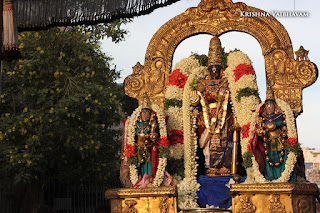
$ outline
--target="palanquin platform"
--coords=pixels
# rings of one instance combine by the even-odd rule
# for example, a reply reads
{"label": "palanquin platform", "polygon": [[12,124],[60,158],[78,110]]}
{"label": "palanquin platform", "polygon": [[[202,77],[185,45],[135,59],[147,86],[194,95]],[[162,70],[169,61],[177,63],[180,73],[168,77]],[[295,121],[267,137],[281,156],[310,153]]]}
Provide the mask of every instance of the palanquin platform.
{"label": "palanquin platform", "polygon": [[[232,198],[232,210],[210,208],[204,209],[200,209],[181,210],[182,213],[195,213],[200,212],[204,213],[215,212],[225,213],[229,212],[238,213],[312,213],[316,212],[316,202],[315,198],[319,195],[319,190],[316,184],[310,183],[269,183],[267,184],[231,184],[230,191]],[[143,189],[131,188],[116,189],[106,190],[105,197],[111,201],[111,212],[114,213],[175,213],[179,212],[177,206],[177,191],[176,187],[159,187],[155,188],[147,188]]]}
{"label": "palanquin platform", "polygon": [[106,199],[110,199],[111,203],[111,212],[114,213],[177,213],[177,190],[175,186],[171,186],[169,187],[162,187],[142,188],[144,189],[136,188],[129,188],[115,189],[107,190],[105,194]]}
{"label": "palanquin platform", "polygon": [[318,196],[319,190],[316,184],[308,183],[268,183],[266,184],[231,184],[230,190],[232,197],[232,208],[234,213],[244,213],[242,212],[251,213],[311,213],[316,212],[316,206],[315,197]]}

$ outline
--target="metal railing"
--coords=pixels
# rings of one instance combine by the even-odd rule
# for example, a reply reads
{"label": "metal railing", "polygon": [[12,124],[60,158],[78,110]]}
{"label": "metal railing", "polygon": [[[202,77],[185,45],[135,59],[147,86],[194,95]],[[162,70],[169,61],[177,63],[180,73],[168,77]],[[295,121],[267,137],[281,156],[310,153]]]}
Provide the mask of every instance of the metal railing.
{"label": "metal railing", "polygon": [[110,204],[105,198],[105,190],[113,188],[120,188],[121,184],[119,179],[119,175],[117,174],[109,180],[110,182],[109,187],[97,187],[89,183],[86,184],[82,187],[75,187],[70,184],[59,183],[58,181],[52,180],[42,191],[42,205],[34,206],[30,209],[30,205],[33,205],[31,200],[32,198],[24,195],[22,202],[18,202],[15,193],[19,192],[18,186],[9,186],[0,192],[0,213],[97,213],[95,212],[104,213],[110,212]]}

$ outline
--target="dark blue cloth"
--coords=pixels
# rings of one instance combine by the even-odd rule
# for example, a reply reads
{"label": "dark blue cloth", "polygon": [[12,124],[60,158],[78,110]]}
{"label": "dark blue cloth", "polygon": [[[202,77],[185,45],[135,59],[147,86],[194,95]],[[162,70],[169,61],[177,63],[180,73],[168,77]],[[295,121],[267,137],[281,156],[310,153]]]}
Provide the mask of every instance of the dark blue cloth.
{"label": "dark blue cloth", "polygon": [[[205,208],[207,204],[208,205],[210,206],[214,205],[215,207],[224,208],[229,208],[232,204],[232,199],[231,197],[229,188],[225,185],[229,183],[229,182],[232,177],[233,176],[228,176],[210,177],[202,175],[200,175],[198,179],[198,183],[200,184],[200,189],[197,193],[198,197],[198,203],[201,208]],[[241,181],[242,182],[244,181],[246,177],[243,177]]]}

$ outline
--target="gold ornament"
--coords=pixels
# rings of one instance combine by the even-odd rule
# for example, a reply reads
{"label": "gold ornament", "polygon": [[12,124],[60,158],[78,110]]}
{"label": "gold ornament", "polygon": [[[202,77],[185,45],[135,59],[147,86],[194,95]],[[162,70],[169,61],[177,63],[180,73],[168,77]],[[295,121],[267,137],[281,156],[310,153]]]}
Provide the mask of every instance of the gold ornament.
{"label": "gold ornament", "polygon": [[301,45],[298,51],[295,52],[296,56],[296,61],[302,61],[304,60],[309,61],[308,55],[309,51],[304,49],[305,48]]}
{"label": "gold ornament", "polygon": [[218,36],[214,36],[210,41],[208,57],[208,65],[220,65],[221,67],[222,63],[223,50],[222,48],[220,38],[219,40]]}
{"label": "gold ornament", "polygon": [[142,105],[142,109],[151,109],[151,103],[149,97],[147,93],[145,93]]}
{"label": "gold ornament", "polygon": [[268,86],[267,90],[266,99],[269,100],[270,99],[271,100],[275,100],[274,93],[273,89],[269,86]]}

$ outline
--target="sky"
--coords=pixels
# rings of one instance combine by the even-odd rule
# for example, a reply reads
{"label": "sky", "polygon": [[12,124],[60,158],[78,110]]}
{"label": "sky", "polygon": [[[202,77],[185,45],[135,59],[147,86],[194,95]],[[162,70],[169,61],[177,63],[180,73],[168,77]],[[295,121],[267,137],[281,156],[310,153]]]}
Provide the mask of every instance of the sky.
{"label": "sky", "polygon": [[[146,51],[149,43],[152,37],[163,24],[178,15],[184,12],[190,7],[195,7],[199,4],[200,0],[181,0],[166,7],[157,9],[150,14],[134,18],[131,23],[124,26],[129,32],[125,40],[117,44],[113,43],[110,39],[104,39],[101,46],[103,51],[114,58],[113,63],[116,66],[117,70],[121,70],[121,77],[117,82],[122,83],[125,77],[132,74],[132,68],[138,61],[143,65]],[[320,66],[320,29],[319,25],[320,19],[320,15],[319,11],[320,5],[320,0],[243,0],[248,6],[252,6],[267,11],[308,11],[309,17],[277,17],[277,19],[286,29],[291,39],[294,51],[298,50],[301,44],[307,50],[309,50],[309,59],[318,66]],[[303,89],[303,113],[297,117],[297,125],[299,141],[302,147],[308,147],[320,150],[320,120],[320,85],[318,79],[314,84],[307,88]],[[248,34],[237,32],[228,32],[219,37],[223,46],[227,52],[236,48],[247,54],[252,61],[256,73],[261,100],[265,100],[266,82],[264,61],[261,48],[257,40]],[[191,52],[196,52],[200,54],[208,54],[209,42],[212,36],[208,35],[198,35],[187,39],[180,43],[174,54],[173,61],[173,66],[182,59],[190,56]],[[240,2],[236,0],[232,2]]]}

